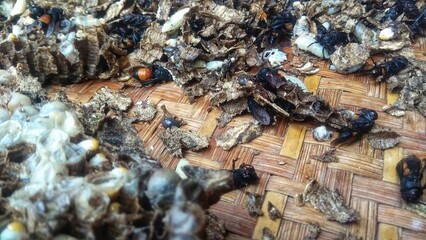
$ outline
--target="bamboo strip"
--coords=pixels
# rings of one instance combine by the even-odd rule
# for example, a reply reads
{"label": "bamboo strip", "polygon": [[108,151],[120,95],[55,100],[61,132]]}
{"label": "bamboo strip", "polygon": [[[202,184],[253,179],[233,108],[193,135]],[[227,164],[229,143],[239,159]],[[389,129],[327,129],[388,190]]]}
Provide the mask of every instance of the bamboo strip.
{"label": "bamboo strip", "polygon": [[384,156],[383,177],[383,181],[391,182],[392,183],[399,184],[399,179],[397,173],[395,169],[397,164],[403,157],[403,149],[400,147],[396,147],[394,148],[388,149],[384,151]]}
{"label": "bamboo strip", "polygon": [[320,84],[321,77],[316,75],[312,75],[304,78],[304,83],[307,88],[308,92],[315,93],[317,90]]}
{"label": "bamboo strip", "polygon": [[279,153],[282,156],[284,156],[297,159],[299,155],[303,142],[306,130],[306,126],[304,124],[300,123],[292,123],[290,124],[289,125],[288,130],[283,142],[281,149]]}
{"label": "bamboo strip", "polygon": [[253,233],[252,239],[262,239],[263,231],[264,227],[268,227],[274,235],[276,237],[281,223],[281,219],[272,220],[269,218],[268,211],[268,203],[271,202],[282,214],[287,200],[287,196],[279,193],[268,191],[270,192],[266,192],[263,202],[262,206],[262,210],[264,213],[264,215],[259,217]]}
{"label": "bamboo strip", "polygon": [[398,227],[392,225],[381,223],[380,222],[379,226],[377,238],[380,239],[393,240],[397,240],[399,239],[398,232]]}

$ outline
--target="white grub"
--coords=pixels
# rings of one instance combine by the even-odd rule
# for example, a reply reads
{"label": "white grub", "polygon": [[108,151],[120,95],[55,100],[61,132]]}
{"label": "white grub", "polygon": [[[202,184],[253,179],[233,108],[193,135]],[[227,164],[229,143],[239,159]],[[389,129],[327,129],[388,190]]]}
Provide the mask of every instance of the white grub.
{"label": "white grub", "polygon": [[7,225],[1,233],[0,235],[0,239],[3,240],[20,240],[29,239],[29,237],[27,234],[25,226],[20,222],[16,221],[13,221],[8,224]]}
{"label": "white grub", "polygon": [[178,11],[174,14],[166,21],[162,27],[161,31],[164,32],[168,32],[173,31],[178,29],[182,26],[184,19],[185,14],[189,12],[190,10],[190,8],[185,8]]}
{"label": "white grub", "polygon": [[308,90],[305,84],[304,83],[304,82],[297,78],[292,76],[285,76],[285,79],[291,82],[301,88],[304,92],[308,92]]}
{"label": "white grub", "polygon": [[322,142],[326,141],[330,141],[332,137],[332,131],[328,131],[325,126],[320,126],[316,128],[315,128],[312,133],[313,133],[313,138],[317,141]]}
{"label": "white grub", "polygon": [[211,61],[206,63],[206,68],[211,71],[213,71],[221,69],[225,62],[223,61],[218,61],[214,60],[216,61]]}
{"label": "white grub", "polygon": [[10,12],[10,16],[14,16],[22,14],[26,9],[26,0],[17,0],[14,6],[13,5],[13,9]]}
{"label": "white grub", "polygon": [[187,179],[188,177],[183,170],[183,166],[184,167],[188,165],[190,165],[189,161],[185,159],[180,159],[176,167],[175,171],[178,176],[182,179]]}
{"label": "white grub", "polygon": [[177,39],[175,38],[171,38],[173,39],[167,39],[165,43],[166,43],[167,46],[172,47],[176,47],[177,45]]}
{"label": "white grub", "polygon": [[8,103],[7,105],[10,112],[12,113],[17,109],[23,106],[26,106],[31,105],[31,101],[30,98],[20,93],[16,92],[15,92],[11,94],[11,98]]}
{"label": "white grub", "polygon": [[0,108],[0,124],[10,119],[10,115],[8,110],[4,108]]}
{"label": "white grub", "polygon": [[71,20],[77,25],[83,27],[100,27],[104,25],[105,24],[105,20],[101,18],[100,19],[96,18],[95,18],[91,15],[81,15],[71,18]]}
{"label": "white grub", "polygon": [[396,28],[394,26],[390,26],[380,31],[379,35],[379,39],[383,41],[387,41],[392,40],[398,37],[398,33]]}
{"label": "white grub", "polygon": [[331,57],[330,56],[327,50],[320,44],[315,40],[315,38],[309,35],[303,35],[298,37],[295,41],[296,46],[300,49],[306,51],[308,51],[320,58],[328,59]]}
{"label": "white grub", "polygon": [[287,54],[280,50],[275,48],[275,49],[268,50],[263,53],[263,59],[265,60],[267,59],[271,65],[273,67],[281,65],[282,63],[283,62],[287,60]]}
{"label": "white grub", "polygon": [[309,21],[307,17],[306,16],[302,16],[297,20],[295,25],[293,29],[293,35],[295,36],[299,36],[306,35],[310,33],[309,28]]}
{"label": "white grub", "polygon": [[12,0],[5,0],[0,3],[0,15],[3,16],[7,17],[12,10],[13,9],[13,5],[14,5]]}
{"label": "white grub", "polygon": [[24,32],[21,27],[17,25],[13,25],[12,28],[12,32],[17,38],[18,36],[18,38],[24,34]]}

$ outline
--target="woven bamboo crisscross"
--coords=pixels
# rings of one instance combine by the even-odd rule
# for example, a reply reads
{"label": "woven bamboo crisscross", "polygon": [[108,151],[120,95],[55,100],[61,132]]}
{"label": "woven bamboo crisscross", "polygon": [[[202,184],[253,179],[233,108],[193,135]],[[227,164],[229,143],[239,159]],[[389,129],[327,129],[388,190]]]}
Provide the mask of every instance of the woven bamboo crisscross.
{"label": "woven bamboo crisscross", "polygon": [[[426,158],[426,119],[418,113],[407,111],[406,116],[399,118],[393,117],[383,112],[382,107],[386,104],[391,104],[398,98],[398,94],[388,92],[385,83],[377,83],[369,76],[341,75],[331,71],[327,63],[320,63],[320,71],[317,75],[305,77],[304,82],[310,91],[325,98],[332,106],[354,110],[364,107],[376,110],[379,114],[378,125],[391,128],[402,136],[400,145],[385,151],[372,149],[365,138],[351,145],[338,148],[335,155],[340,159],[337,163],[324,163],[312,159],[311,155],[320,155],[331,148],[329,143],[316,142],[307,128],[315,126],[308,123],[294,123],[282,118],[273,126],[266,127],[262,136],[247,144],[238,145],[227,152],[217,146],[212,137],[209,148],[200,152],[185,152],[184,157],[193,165],[219,169],[232,169],[232,159],[239,159],[237,164],[244,163],[252,164],[259,174],[260,180],[258,184],[231,192],[223,196],[220,202],[212,206],[210,211],[225,222],[228,232],[227,239],[260,239],[264,226],[269,227],[278,239],[303,239],[309,222],[314,221],[319,222],[322,231],[318,239],[333,239],[341,233],[350,233],[365,239],[426,239],[426,219],[401,208],[398,178],[395,171],[396,164],[402,157],[414,154],[421,158]],[[202,97],[192,104],[179,88],[173,82],[146,88],[128,89],[124,91],[135,102],[146,99],[150,99],[159,106],[165,104],[170,112],[184,119],[188,123],[184,127],[204,136],[217,136],[231,126],[235,126],[250,120],[252,116],[246,115],[238,117],[224,128],[220,129],[216,126],[216,119],[221,111],[215,108],[210,109],[208,96]],[[294,195],[303,191],[307,179],[316,179],[326,187],[338,190],[346,202],[360,213],[361,221],[346,225],[327,220],[309,204],[299,208],[294,202]],[[164,130],[159,126],[162,115],[161,110],[150,123],[139,123],[135,124],[141,138],[152,156],[160,160],[165,168],[175,168],[179,160],[167,152],[157,133]],[[122,84],[109,81],[90,81],[84,83],[63,87],[55,86],[51,87],[51,94],[63,88],[72,100],[85,103],[100,87],[107,86],[114,90],[119,90]],[[283,219],[273,221],[266,215],[258,218],[250,217],[245,207],[246,195],[247,191],[264,195],[263,206],[264,213],[269,200],[283,212]],[[426,39],[421,39],[414,45],[417,58],[426,60]],[[291,57],[291,49],[283,49],[289,52]]]}

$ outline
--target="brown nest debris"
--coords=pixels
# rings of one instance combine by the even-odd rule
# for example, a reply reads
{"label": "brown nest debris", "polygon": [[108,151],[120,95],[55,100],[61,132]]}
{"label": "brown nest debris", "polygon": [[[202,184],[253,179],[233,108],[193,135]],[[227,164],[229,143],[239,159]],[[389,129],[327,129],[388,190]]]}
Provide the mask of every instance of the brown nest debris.
{"label": "brown nest debris", "polygon": [[312,158],[312,159],[323,162],[338,162],[338,158],[335,155],[335,153],[336,149],[331,149],[325,152],[321,155],[320,156],[316,155],[311,156]]}
{"label": "brown nest debris", "polygon": [[324,214],[327,220],[331,220],[336,221],[342,223],[349,223],[354,222],[359,220],[360,218],[359,214],[353,209],[347,206],[343,203],[343,199],[337,191],[330,190],[324,187],[320,186],[316,180],[311,180],[306,186],[304,192],[302,196],[303,202],[310,202],[314,207],[317,210]]}
{"label": "brown nest debris", "polygon": [[229,150],[234,146],[241,143],[246,143],[258,137],[262,134],[262,129],[261,125],[255,122],[249,122],[251,123],[246,123],[236,127],[231,128],[226,131],[221,135],[216,137],[215,139],[216,139],[217,144],[225,150]]}
{"label": "brown nest debris", "polygon": [[315,240],[319,235],[321,231],[321,230],[320,226],[318,222],[312,222],[307,225],[307,230],[304,239],[307,240]]}
{"label": "brown nest debris", "polygon": [[258,194],[247,192],[246,193],[246,207],[250,216],[255,217],[261,216],[264,215],[263,211],[261,210],[262,202],[262,196]]}

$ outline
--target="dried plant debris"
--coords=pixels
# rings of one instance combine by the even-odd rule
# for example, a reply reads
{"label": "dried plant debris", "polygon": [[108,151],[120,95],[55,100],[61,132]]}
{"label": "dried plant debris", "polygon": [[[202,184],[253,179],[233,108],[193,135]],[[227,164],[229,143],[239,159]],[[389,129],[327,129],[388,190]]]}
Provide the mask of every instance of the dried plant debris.
{"label": "dried plant debris", "polygon": [[225,224],[221,221],[215,216],[210,213],[209,213],[207,214],[206,215],[207,219],[206,217],[207,222],[206,227],[206,240],[225,240],[225,236],[226,232]]}
{"label": "dried plant debris", "polygon": [[256,122],[252,121],[253,122],[246,123],[236,127],[231,128],[226,131],[221,135],[216,137],[215,139],[218,145],[224,149],[229,150],[234,146],[241,143],[246,143],[258,137],[262,134],[262,129],[261,125]]}
{"label": "dried plant debris", "polygon": [[306,234],[304,238],[306,240],[315,240],[319,235],[321,231],[321,230],[320,226],[318,222],[311,222],[307,225],[307,229]]}
{"label": "dried plant debris", "polygon": [[128,110],[127,109],[132,105],[132,101],[129,97],[122,93],[112,91],[111,89],[107,87],[103,87],[98,90],[92,97],[92,101],[105,103],[110,109],[123,112]]}
{"label": "dried plant debris", "polygon": [[350,44],[338,48],[330,57],[330,59],[335,67],[337,72],[342,73],[350,73],[358,71],[365,64],[369,57],[368,51],[360,45],[355,43],[350,43]]}
{"label": "dried plant debris", "polygon": [[173,126],[170,128],[168,128],[163,132],[158,135],[163,142],[168,152],[170,152],[173,156],[180,157],[184,156],[183,155],[182,149],[188,149],[193,151],[197,151],[209,146],[209,142],[207,137],[198,136],[198,135],[189,130],[181,129],[177,127]]}
{"label": "dried plant debris", "polygon": [[247,192],[246,193],[246,207],[250,216],[255,217],[261,216],[264,214],[261,208],[262,204],[262,196],[258,194]]}
{"label": "dried plant debris", "polygon": [[262,238],[260,239],[265,240],[275,240],[276,238],[274,234],[273,233],[270,228],[266,227],[264,227],[262,231]]}
{"label": "dried plant debris", "polygon": [[348,223],[358,221],[360,217],[358,213],[353,209],[347,206],[343,203],[343,199],[337,191],[330,190],[319,185],[319,183],[315,180],[311,180],[306,186],[303,195],[305,202],[309,202],[313,205],[315,209],[323,213],[327,220],[333,220],[342,223]]}
{"label": "dried plant debris", "polygon": [[220,107],[222,111],[218,119],[218,127],[223,128],[227,123],[231,122],[234,117],[239,115],[244,112],[247,108],[248,106],[247,99],[243,98],[238,98],[240,99],[231,100],[227,102],[220,104]]}
{"label": "dried plant debris", "polygon": [[335,155],[335,153],[336,149],[330,149],[323,154],[319,156],[315,155],[311,156],[313,159],[318,161],[325,162],[338,162],[338,158]]}
{"label": "dried plant debris", "polygon": [[396,132],[386,128],[382,128],[375,126],[370,132],[367,136],[369,145],[373,147],[374,148],[383,150],[386,149],[394,147],[400,142],[401,136],[397,133]]}
{"label": "dried plant debris", "polygon": [[156,107],[152,101],[148,99],[149,100],[143,100],[138,102],[137,101],[132,110],[133,116],[136,120],[137,121],[148,122],[152,120],[155,116],[157,112],[157,111]]}
{"label": "dried plant debris", "polygon": [[420,200],[416,203],[412,203],[404,201],[402,202],[402,206],[403,208],[416,213],[424,218],[426,218],[426,202],[422,200]]}
{"label": "dried plant debris", "polygon": [[271,220],[274,220],[282,218],[282,215],[278,208],[274,206],[271,202],[268,201],[268,205],[267,207],[268,211],[268,215]]}
{"label": "dried plant debris", "polygon": [[389,90],[399,92],[399,99],[392,105],[384,107],[384,110],[389,113],[396,116],[401,116],[405,115],[404,111],[416,109],[424,116],[426,116],[426,87],[425,80],[424,76],[426,71],[426,61],[416,60],[409,58],[410,66],[396,74],[385,80],[387,81]]}
{"label": "dried plant debris", "polygon": [[304,198],[303,194],[301,193],[296,193],[294,196],[294,201],[295,205],[299,207],[303,207],[305,205]]}

